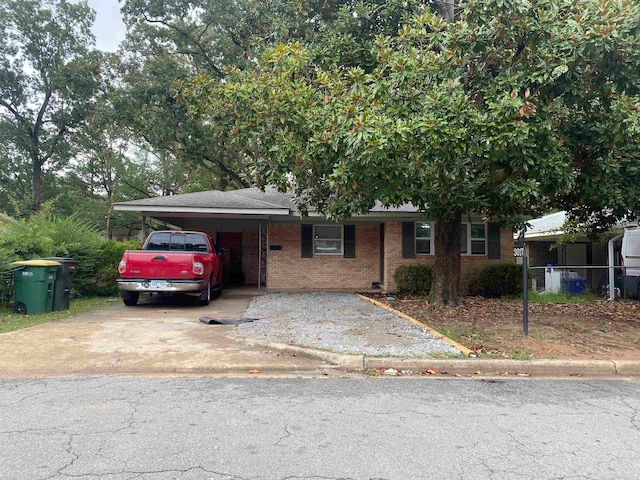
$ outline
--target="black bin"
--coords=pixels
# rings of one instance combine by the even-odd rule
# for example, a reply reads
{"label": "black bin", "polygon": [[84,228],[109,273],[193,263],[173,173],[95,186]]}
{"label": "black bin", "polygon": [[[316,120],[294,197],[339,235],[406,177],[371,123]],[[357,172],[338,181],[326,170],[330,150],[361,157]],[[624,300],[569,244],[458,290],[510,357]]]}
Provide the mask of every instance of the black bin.
{"label": "black bin", "polygon": [[76,260],[71,258],[57,257],[50,257],[45,259],[61,263],[57,270],[56,280],[54,286],[53,306],[52,311],[68,310],[70,306],[70,301],[72,281],[77,269],[79,262]]}

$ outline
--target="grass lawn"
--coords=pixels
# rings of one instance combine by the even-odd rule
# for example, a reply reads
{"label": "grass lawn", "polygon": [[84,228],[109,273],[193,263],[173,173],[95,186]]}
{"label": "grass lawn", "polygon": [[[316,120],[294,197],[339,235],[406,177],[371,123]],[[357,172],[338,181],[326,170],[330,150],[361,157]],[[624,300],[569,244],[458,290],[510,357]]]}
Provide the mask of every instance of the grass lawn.
{"label": "grass lawn", "polygon": [[96,297],[92,298],[72,299],[70,305],[70,309],[52,312],[36,315],[23,315],[14,313],[12,308],[0,308],[0,334],[17,330],[41,324],[86,312],[98,310],[115,304],[112,298]]}
{"label": "grass lawn", "polygon": [[[594,303],[603,299],[592,294],[572,295],[565,293],[541,293],[533,291],[528,291],[528,303],[547,303],[570,304],[583,304]],[[511,299],[516,302],[522,303],[522,296]]]}

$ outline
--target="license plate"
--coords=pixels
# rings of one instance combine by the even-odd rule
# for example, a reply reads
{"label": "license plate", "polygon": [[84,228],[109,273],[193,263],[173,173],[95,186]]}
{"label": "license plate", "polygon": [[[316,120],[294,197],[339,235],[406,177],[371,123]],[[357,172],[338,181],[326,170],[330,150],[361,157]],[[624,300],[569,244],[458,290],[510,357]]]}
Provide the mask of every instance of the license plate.
{"label": "license plate", "polygon": [[166,281],[160,280],[154,280],[150,281],[150,288],[167,289],[170,285],[170,283]]}

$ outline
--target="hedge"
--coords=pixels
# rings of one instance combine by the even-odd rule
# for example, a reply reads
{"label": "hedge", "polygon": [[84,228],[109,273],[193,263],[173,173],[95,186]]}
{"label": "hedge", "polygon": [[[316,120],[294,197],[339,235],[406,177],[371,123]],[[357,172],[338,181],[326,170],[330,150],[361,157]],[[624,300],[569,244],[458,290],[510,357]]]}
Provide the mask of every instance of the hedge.
{"label": "hedge", "polygon": [[431,266],[425,265],[400,265],[395,271],[393,275],[397,292],[403,294],[407,293],[411,294],[416,293],[428,293],[431,288],[433,277],[433,271]]}

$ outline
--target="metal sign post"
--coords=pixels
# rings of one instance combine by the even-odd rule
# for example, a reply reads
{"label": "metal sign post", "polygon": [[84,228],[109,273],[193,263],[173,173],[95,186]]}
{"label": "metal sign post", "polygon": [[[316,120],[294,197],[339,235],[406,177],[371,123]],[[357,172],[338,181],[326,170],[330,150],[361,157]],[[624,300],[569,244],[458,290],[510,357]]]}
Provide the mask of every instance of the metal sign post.
{"label": "metal sign post", "polygon": [[526,255],[525,244],[525,236],[526,228],[525,226],[516,242],[516,248],[521,249],[522,255],[522,262],[523,280],[522,284],[523,288],[523,334],[526,339],[528,336],[528,259]]}
{"label": "metal sign post", "polygon": [[528,264],[527,266],[528,261],[526,252],[524,235],[528,227],[524,227],[515,243],[513,250],[513,255],[516,257],[522,257],[522,333],[524,334],[525,338],[529,336],[529,299]]}
{"label": "metal sign post", "polygon": [[528,264],[527,266],[528,261],[527,256],[523,254],[523,318],[523,333],[525,338],[529,337],[528,336]]}

